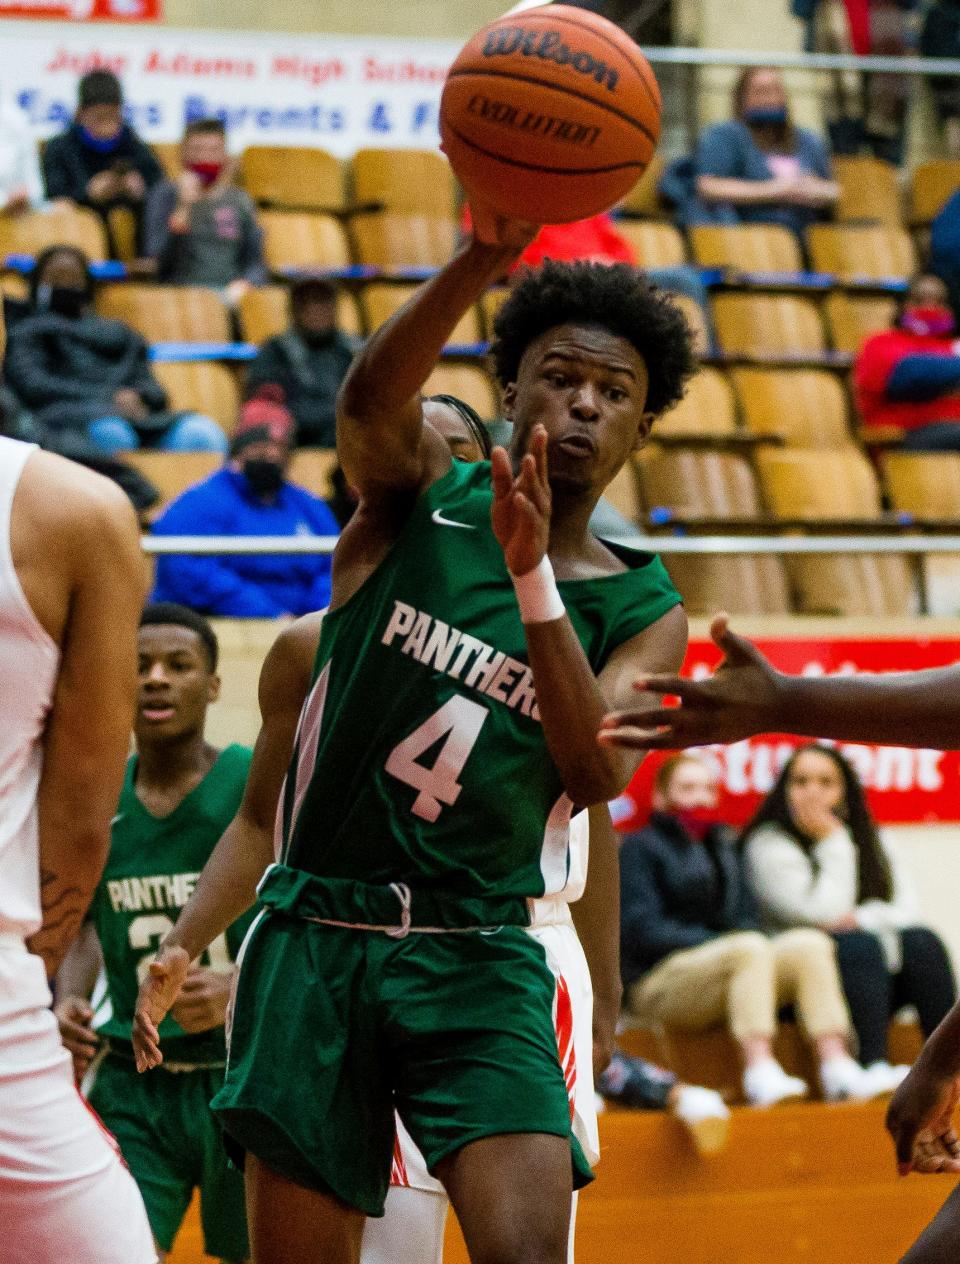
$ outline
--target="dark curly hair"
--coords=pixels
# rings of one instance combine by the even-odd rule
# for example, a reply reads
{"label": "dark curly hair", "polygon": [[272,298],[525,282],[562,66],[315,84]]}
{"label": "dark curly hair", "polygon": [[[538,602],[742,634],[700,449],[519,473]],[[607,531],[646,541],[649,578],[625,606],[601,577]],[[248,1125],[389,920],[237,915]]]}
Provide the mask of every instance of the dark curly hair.
{"label": "dark curly hair", "polygon": [[696,368],[690,327],[682,311],[640,271],[626,264],[605,265],[587,262],[561,263],[547,260],[539,269],[522,272],[496,317],[491,351],[497,376],[502,386],[516,381],[521,360],[528,346],[543,333],[562,324],[600,326],[630,342],[645,362],[649,376],[647,408],[657,417],[682,399],[687,381]]}

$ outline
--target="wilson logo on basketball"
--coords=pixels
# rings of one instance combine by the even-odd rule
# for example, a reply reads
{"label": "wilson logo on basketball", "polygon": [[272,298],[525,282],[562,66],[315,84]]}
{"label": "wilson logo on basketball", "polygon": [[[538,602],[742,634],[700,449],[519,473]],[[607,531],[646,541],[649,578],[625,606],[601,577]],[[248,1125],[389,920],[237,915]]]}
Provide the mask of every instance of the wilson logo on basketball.
{"label": "wilson logo on basketball", "polygon": [[593,78],[597,83],[603,85],[611,92],[615,92],[619,81],[619,72],[605,62],[597,59],[585,51],[575,51],[568,46],[557,31],[536,32],[520,27],[508,27],[498,26],[487,33],[482,52],[485,58],[508,56],[516,54],[562,65],[568,65],[579,74]]}
{"label": "wilson logo on basketball", "polygon": [[491,99],[480,93],[475,93],[468,102],[467,109],[470,114],[477,115],[489,121],[527,133],[584,147],[592,147],[601,134],[600,128],[534,111],[520,109],[506,102]]}

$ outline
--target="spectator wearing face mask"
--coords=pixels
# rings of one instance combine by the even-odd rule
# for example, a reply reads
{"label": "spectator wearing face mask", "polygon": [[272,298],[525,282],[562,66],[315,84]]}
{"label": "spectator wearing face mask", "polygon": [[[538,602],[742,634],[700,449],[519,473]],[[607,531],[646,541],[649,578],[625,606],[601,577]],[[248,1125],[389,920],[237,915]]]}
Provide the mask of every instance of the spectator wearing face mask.
{"label": "spectator wearing face mask", "polygon": [[133,212],[140,232],[145,199],[149,191],[163,179],[162,169],[151,149],[124,120],[122,88],[116,76],[108,70],[93,70],[81,79],[78,92],[78,107],[73,123],[60,135],[50,140],[43,153],[43,173],[47,197],[51,199],[64,198],[95,210],[107,221],[108,212],[117,207],[124,207]]}
{"label": "spectator wearing face mask", "polygon": [[[265,536],[337,536],[338,523],[327,503],[287,479],[295,427],[292,415],[266,391],[243,405],[232,441],[230,459],[224,467],[174,500],[154,524],[154,533],[165,535]],[[158,557],[153,601],[174,601],[211,616],[268,618],[286,615],[300,616],[329,605],[331,557],[320,554],[168,556]]]}
{"label": "spectator wearing face mask", "polygon": [[263,236],[252,199],[234,184],[234,164],[228,157],[225,126],[220,119],[213,118],[194,121],[186,126],[182,147],[182,172],[177,181],[164,181],[151,192],[146,211],[145,239],[147,255],[155,261],[159,280],[179,285],[203,286],[222,290],[227,301],[235,305],[250,286],[261,284],[268,278],[262,250]]}
{"label": "spectator wearing face mask", "polygon": [[308,277],[297,281],[291,289],[291,326],[287,331],[265,341],[248,370],[247,389],[252,396],[265,386],[279,387],[296,423],[298,446],[335,447],[335,408],[337,393],[360,343],[337,326],[336,288],[326,280]]}
{"label": "spectator wearing face mask", "polygon": [[6,382],[29,413],[41,439],[64,432],[87,439],[106,455],[143,446],[172,451],[227,451],[227,438],[212,419],[193,412],[169,412],[166,393],[150,369],[147,345],[139,334],[122,322],[97,316],[92,307],[92,282],[85,254],[72,246],[57,245],[39,255],[31,280],[30,314],[18,322],[10,332],[5,365]]}
{"label": "spectator wearing face mask", "polygon": [[864,427],[896,427],[904,432],[903,448],[916,451],[960,451],[960,357],[956,334],[956,323],[944,281],[932,274],[920,274],[911,283],[909,292],[893,328],[868,338],[859,352],[852,372],[855,395]]}

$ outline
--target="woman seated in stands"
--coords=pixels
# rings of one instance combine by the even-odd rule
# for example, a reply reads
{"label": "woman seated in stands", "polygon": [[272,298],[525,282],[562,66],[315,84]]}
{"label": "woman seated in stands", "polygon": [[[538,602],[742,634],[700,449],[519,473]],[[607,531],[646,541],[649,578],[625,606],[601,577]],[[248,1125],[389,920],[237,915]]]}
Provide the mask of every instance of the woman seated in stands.
{"label": "woman seated in stands", "polygon": [[860,1062],[894,1087],[898,1071],[886,1064],[888,1024],[898,1008],[915,1006],[924,1035],[928,1037],[954,1003],[957,991],[945,946],[935,932],[922,924],[916,899],[904,869],[880,837],[869,810],[861,782],[851,764],[833,747],[811,743],[798,749],[785,766],[773,790],[744,833],[744,852],[748,876],[766,926],[775,934],[813,928],[830,934],[836,945],[840,971],[859,1046]]}
{"label": "woman seated in stands", "polygon": [[102,452],[113,453],[147,446],[172,451],[227,451],[226,435],[212,419],[193,412],[169,412],[166,393],[149,368],[147,345],[140,335],[123,323],[98,316],[92,308],[93,284],[86,255],[74,246],[56,245],[40,254],[31,279],[30,313],[11,328],[4,367],[6,382],[32,416],[40,440],[52,437],[54,447],[62,447],[55,440],[65,432],[91,443]]}
{"label": "woman seated in stands", "polygon": [[815,1051],[823,1095],[829,1100],[870,1098],[891,1088],[877,1073],[868,1074],[849,1054],[850,1020],[838,973],[834,943],[826,933],[808,926],[768,936],[763,933],[732,831],[717,819],[718,782],[715,770],[696,754],[680,754],[667,759],[657,771],[648,826],[627,838],[621,849],[621,956],[627,1006],[645,1025],[698,1031],[724,1023],[740,1047],[744,1065],[743,1092],[750,1105],[767,1106],[807,1095],[808,1084],[788,1074],[774,1057],[772,1044],[780,1007],[790,1004]]}
{"label": "woman seated in stands", "polygon": [[853,372],[853,385],[859,411],[865,427],[892,427],[904,431],[903,449],[914,451],[941,451],[960,450],[960,358],[956,336],[956,320],[950,304],[947,287],[941,277],[928,273],[915,277],[892,329],[870,336],[858,353]]}
{"label": "woman seated in stands", "polygon": [[832,177],[830,154],[824,141],[812,131],[793,125],[786,94],[779,70],[756,67],[744,70],[736,84],[733,99],[733,120],[710,127],[701,137],[694,160],[697,197],[707,205],[710,222],[778,224],[801,234],[809,224],[825,217],[839,197],[839,189]]}

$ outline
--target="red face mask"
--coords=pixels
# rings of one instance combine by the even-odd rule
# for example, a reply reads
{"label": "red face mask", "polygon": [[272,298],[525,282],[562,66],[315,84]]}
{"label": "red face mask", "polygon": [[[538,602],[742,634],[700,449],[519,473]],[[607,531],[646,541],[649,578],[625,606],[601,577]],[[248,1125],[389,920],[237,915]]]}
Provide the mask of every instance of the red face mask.
{"label": "red face mask", "polygon": [[204,187],[210,187],[218,180],[224,169],[224,164],[209,162],[196,162],[189,165],[189,170],[196,175]]}
{"label": "red face mask", "polygon": [[912,306],[905,307],[900,322],[902,328],[911,333],[918,335],[948,337],[953,333],[956,327],[956,322],[952,310],[944,305]]}
{"label": "red face mask", "polygon": [[703,842],[709,829],[718,823],[718,818],[715,808],[695,807],[694,808],[678,810],[675,815],[681,826],[687,834],[699,842]]}

